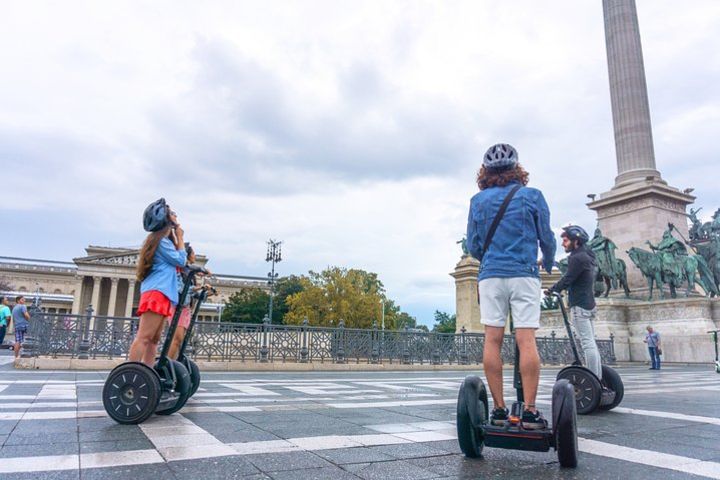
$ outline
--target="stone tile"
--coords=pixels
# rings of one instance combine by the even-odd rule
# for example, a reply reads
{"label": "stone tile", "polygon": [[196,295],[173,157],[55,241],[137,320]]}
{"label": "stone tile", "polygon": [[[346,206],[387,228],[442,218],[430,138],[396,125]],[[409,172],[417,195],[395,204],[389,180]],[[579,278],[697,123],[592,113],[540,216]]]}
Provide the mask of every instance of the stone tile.
{"label": "stone tile", "polygon": [[358,447],[329,450],[314,452],[319,456],[335,464],[362,463],[367,463],[394,460],[396,458],[387,454],[382,450],[386,447]]}
{"label": "stone tile", "polygon": [[292,452],[249,455],[245,458],[263,472],[268,472],[292,470],[328,467],[332,465],[312,452],[299,452]]}
{"label": "stone tile", "polygon": [[370,447],[375,450],[398,459],[403,459],[423,457],[432,457],[446,455],[448,454],[446,452],[432,447],[432,443],[427,444],[413,443],[407,443],[403,444],[387,445],[382,446]]}
{"label": "stone tile", "polygon": [[373,463],[367,464],[348,464],[343,466],[344,469],[365,480],[383,480],[387,479],[400,480],[416,480],[436,478],[440,475],[403,461],[399,461]]}
{"label": "stone tile", "polygon": [[331,467],[313,469],[304,469],[289,471],[272,472],[271,475],[274,480],[294,480],[298,479],[309,480],[358,480],[357,476],[349,472],[338,467],[333,466]]}
{"label": "stone tile", "polygon": [[251,475],[260,474],[259,470],[244,458],[239,456],[234,456],[230,457],[220,457],[216,458],[169,462],[168,465],[177,479],[183,479],[194,480],[198,479],[209,480],[219,480],[240,478],[244,479]]}
{"label": "stone tile", "polygon": [[50,433],[38,432],[36,429],[36,432],[31,434],[15,433],[15,432],[11,434],[5,443],[5,445],[31,445],[57,443],[78,443],[78,436],[77,432],[59,433]]}
{"label": "stone tile", "polygon": [[47,456],[56,455],[64,455],[73,454],[77,455],[79,451],[79,443],[50,443],[48,444],[22,445],[4,445],[0,451],[0,458],[17,457]]}
{"label": "stone tile", "polygon": [[80,480],[80,471],[49,471],[47,472],[15,473],[2,473],[2,480]]}
{"label": "stone tile", "polygon": [[126,426],[118,426],[119,428],[109,428],[85,432],[80,432],[78,436],[80,442],[116,441],[147,438],[139,428],[133,428]]}
{"label": "stone tile", "polygon": [[90,468],[81,470],[81,475],[83,480],[110,480],[114,479],[121,480],[133,479],[164,480],[175,480],[175,476],[169,466],[164,464],[151,464],[147,465],[140,465],[104,468]]}
{"label": "stone tile", "polygon": [[80,453],[87,453],[112,452],[123,451],[154,449],[153,443],[146,438],[137,438],[137,439],[113,441],[85,442],[80,444]]}

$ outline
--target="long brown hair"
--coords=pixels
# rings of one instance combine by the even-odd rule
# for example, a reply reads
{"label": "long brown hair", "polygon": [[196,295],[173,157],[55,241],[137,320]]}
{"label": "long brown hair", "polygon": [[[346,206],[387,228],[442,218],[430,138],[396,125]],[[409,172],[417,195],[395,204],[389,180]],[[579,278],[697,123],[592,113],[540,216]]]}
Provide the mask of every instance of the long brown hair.
{"label": "long brown hair", "polygon": [[152,268],[154,256],[160,242],[164,238],[168,236],[173,226],[169,225],[166,228],[149,234],[146,238],[140,250],[136,270],[136,276],[137,280],[142,282],[147,276]]}
{"label": "long brown hair", "polygon": [[529,175],[519,163],[514,168],[505,170],[489,169],[484,166],[481,167],[477,175],[477,183],[480,190],[496,186],[501,187],[506,185],[512,181],[516,181],[525,186],[527,185],[529,179]]}

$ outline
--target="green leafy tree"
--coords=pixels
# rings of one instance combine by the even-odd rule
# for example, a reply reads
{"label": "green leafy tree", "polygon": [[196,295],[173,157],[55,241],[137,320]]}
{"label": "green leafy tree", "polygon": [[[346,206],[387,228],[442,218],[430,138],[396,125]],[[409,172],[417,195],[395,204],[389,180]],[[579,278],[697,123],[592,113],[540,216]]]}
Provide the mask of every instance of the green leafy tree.
{"label": "green leafy tree", "polygon": [[[244,288],[234,294],[226,301],[223,313],[223,321],[243,323],[261,323],[268,312],[270,296],[270,292],[256,288]],[[275,297],[273,303],[273,314],[272,323],[280,324],[288,311],[286,300],[288,296],[302,291],[302,284],[299,277],[295,275],[279,279],[275,286]]]}
{"label": "green leafy tree", "polygon": [[340,320],[344,320],[346,328],[371,328],[375,321],[380,326],[382,317],[383,299],[385,303],[385,328],[394,328],[397,318],[401,322],[414,322],[413,318],[400,312],[400,308],[395,305],[393,301],[386,299],[384,287],[377,274],[358,269],[348,269],[337,267],[330,267],[320,272],[310,271],[307,277],[303,276],[300,280],[303,290],[286,298],[289,310],[285,318],[286,324],[301,324],[306,317],[310,325],[337,326]]}
{"label": "green leafy tree", "polygon": [[243,288],[232,294],[225,303],[222,317],[222,321],[242,323],[261,323],[268,310],[269,294],[267,291],[256,288]]}
{"label": "green leafy tree", "polygon": [[436,310],[434,314],[435,322],[432,331],[438,333],[455,333],[456,329],[456,314],[449,315],[449,314],[445,312],[441,312]]}

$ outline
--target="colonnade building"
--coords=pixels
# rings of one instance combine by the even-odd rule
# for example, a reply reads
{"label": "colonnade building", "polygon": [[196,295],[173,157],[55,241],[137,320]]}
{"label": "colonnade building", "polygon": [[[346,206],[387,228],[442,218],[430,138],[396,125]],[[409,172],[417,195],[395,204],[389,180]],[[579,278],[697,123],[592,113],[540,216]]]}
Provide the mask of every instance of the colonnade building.
{"label": "colonnade building", "polygon": [[[85,256],[75,258],[70,262],[0,256],[0,280],[11,288],[0,292],[9,297],[12,304],[16,295],[25,295],[29,302],[36,294],[40,296],[43,309],[50,313],[79,314],[91,304],[97,315],[106,316],[129,317],[134,315],[139,302],[140,284],[136,281],[135,272],[139,249],[92,246],[87,246]],[[234,293],[243,288],[268,289],[267,278],[260,277],[220,274],[214,274],[207,279],[218,291],[218,296],[213,297],[201,309],[199,319],[205,321],[218,320],[225,301]],[[204,266],[208,259],[203,255],[196,255],[198,264]]]}

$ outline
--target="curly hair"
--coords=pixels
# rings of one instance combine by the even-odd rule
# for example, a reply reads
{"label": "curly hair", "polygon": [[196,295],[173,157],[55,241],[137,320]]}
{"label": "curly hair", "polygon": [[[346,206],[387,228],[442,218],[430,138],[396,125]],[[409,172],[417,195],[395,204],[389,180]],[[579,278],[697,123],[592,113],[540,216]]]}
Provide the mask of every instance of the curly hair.
{"label": "curly hair", "polygon": [[506,185],[512,181],[517,181],[524,186],[528,185],[529,174],[519,163],[513,168],[500,170],[489,168],[482,166],[478,172],[476,180],[479,188],[481,190],[496,186],[501,187]]}

